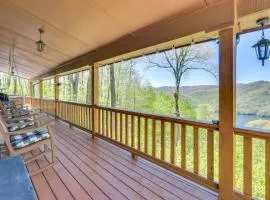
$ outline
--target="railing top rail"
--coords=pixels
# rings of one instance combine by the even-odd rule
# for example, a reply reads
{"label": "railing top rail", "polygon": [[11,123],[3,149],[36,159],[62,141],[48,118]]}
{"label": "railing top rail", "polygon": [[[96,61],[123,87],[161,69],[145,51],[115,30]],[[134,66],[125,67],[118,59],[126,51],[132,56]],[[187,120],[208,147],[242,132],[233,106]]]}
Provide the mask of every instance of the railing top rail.
{"label": "railing top rail", "polygon": [[68,104],[80,106],[85,107],[93,107],[93,105],[85,104],[76,102],[72,102],[60,100],[56,101],[58,102]]}
{"label": "railing top rail", "polygon": [[109,111],[121,113],[125,114],[132,115],[154,119],[168,122],[172,122],[182,124],[193,126],[201,128],[205,128],[214,130],[218,130],[219,128],[219,126],[208,121],[198,120],[189,119],[185,118],[182,118],[171,116],[156,114],[144,112],[132,111],[125,109],[114,108],[102,106],[96,106],[94,107]]}
{"label": "railing top rail", "polygon": [[234,130],[235,134],[240,135],[247,137],[257,138],[262,139],[270,139],[270,131],[266,130],[258,129],[254,128],[250,129],[252,128],[240,127],[235,127]]}
{"label": "railing top rail", "polygon": [[40,100],[49,101],[55,101],[55,99],[47,98],[43,98]]}

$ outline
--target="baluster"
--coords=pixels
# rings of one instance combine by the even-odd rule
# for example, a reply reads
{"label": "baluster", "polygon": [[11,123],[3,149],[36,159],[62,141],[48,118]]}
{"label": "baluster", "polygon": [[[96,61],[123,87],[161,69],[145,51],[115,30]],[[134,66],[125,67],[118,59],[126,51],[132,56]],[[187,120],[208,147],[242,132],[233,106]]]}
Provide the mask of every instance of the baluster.
{"label": "baluster", "polygon": [[123,141],[123,115],[124,114],[120,113],[120,143],[124,142]]}
{"label": "baluster", "polygon": [[246,137],[244,137],[244,188],[244,194],[250,196],[248,197],[252,197],[252,138]]}
{"label": "baluster", "polygon": [[141,142],[140,139],[141,138],[140,135],[141,129],[140,131],[141,124],[140,123],[141,119],[140,121],[140,116],[138,116],[138,119],[137,130],[138,128],[137,133],[138,131],[137,140],[137,144],[138,150],[142,149],[140,147]]}
{"label": "baluster", "polygon": [[131,115],[131,147],[134,148],[134,115]]}
{"label": "baluster", "polygon": [[152,156],[155,157],[156,157],[156,120],[154,119],[152,119]]}
{"label": "baluster", "polygon": [[186,125],[182,124],[181,127],[181,166],[184,170],[186,167]]}
{"label": "baluster", "polygon": [[[98,115],[97,113],[98,117],[98,121],[97,119],[98,123],[98,132],[100,135],[101,131],[101,113],[99,107],[97,110]],[[94,130],[93,124],[92,127]],[[92,112],[94,112],[93,109]]]}
{"label": "baluster", "polygon": [[170,151],[171,151],[170,154],[171,152],[170,160],[171,164],[175,164],[175,145],[176,147],[175,138],[175,124],[173,121],[171,124],[171,139],[170,148],[171,146]]}
{"label": "baluster", "polygon": [[113,112],[110,112],[110,138],[113,138]]}
{"label": "baluster", "polygon": [[115,138],[117,142],[118,140],[118,114],[119,113],[115,112]]}
{"label": "baluster", "polygon": [[104,125],[105,121],[104,123],[105,118],[104,120],[105,115],[104,117],[105,113],[105,110],[102,109],[102,126],[101,124],[102,130],[102,135],[105,135],[105,123]]}
{"label": "baluster", "polygon": [[148,153],[148,119],[146,116],[145,121],[145,126],[144,135],[145,137],[144,136],[145,141],[144,150],[145,153]]}
{"label": "baluster", "polygon": [[207,130],[207,178],[211,180],[215,179],[214,178],[214,135],[213,130]]}
{"label": "baluster", "polygon": [[128,115],[125,115],[125,145],[128,145]]}
{"label": "baluster", "polygon": [[193,135],[194,133],[193,142],[193,149],[194,157],[193,155],[194,161],[194,168],[193,170],[195,174],[198,174],[199,172],[199,136],[198,131],[199,133],[199,128],[197,127],[193,127]]}
{"label": "baluster", "polygon": [[161,121],[161,160],[164,160],[165,158],[165,126],[164,121]]}
{"label": "baluster", "polygon": [[105,117],[106,121],[106,135],[105,133],[106,137],[109,137],[109,111],[108,110],[104,112],[106,112],[106,119]]}

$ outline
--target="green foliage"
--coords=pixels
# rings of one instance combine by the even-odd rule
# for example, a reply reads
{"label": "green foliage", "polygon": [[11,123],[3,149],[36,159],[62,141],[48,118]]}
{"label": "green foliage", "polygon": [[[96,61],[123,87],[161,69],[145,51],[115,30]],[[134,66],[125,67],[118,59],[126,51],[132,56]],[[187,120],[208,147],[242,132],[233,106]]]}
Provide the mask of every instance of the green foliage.
{"label": "green foliage", "polygon": [[208,120],[212,120],[214,118],[212,113],[214,113],[214,109],[210,106],[212,105],[206,104],[199,104],[197,108],[196,109],[197,118],[199,119]]}
{"label": "green foliage", "polygon": [[42,84],[43,88],[42,87],[43,94],[43,98],[48,99],[53,99],[55,98],[54,83],[54,79],[46,79],[48,80],[43,80]]}
{"label": "green foliage", "polygon": [[30,94],[29,85],[29,81],[26,79],[21,78],[16,76],[11,76],[5,73],[1,72],[0,73],[0,89],[5,93],[11,95],[13,94],[25,96]]}
{"label": "green foliage", "polygon": [[[91,87],[90,70],[87,70],[79,72],[63,76],[62,75],[59,79],[60,84],[59,91],[59,98],[60,100],[73,102],[84,103],[88,104],[92,102],[90,101],[91,97]],[[43,95],[44,93],[46,91],[43,91]],[[50,92],[52,91],[47,91]]]}

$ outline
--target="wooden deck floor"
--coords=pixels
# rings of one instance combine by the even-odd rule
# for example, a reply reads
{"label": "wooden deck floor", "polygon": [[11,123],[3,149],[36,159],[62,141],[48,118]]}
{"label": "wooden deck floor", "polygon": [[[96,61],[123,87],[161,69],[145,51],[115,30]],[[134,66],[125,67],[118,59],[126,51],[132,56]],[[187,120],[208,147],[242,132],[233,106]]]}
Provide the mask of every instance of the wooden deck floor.
{"label": "wooden deck floor", "polygon": [[[59,163],[52,168],[31,178],[36,191],[37,195],[40,200],[50,200],[59,199],[68,200],[73,199],[84,200],[97,199],[95,200],[112,199],[118,200],[127,199],[152,199],[156,200],[161,199],[171,200],[178,199],[185,199],[189,200],[198,199],[217,199],[217,195],[187,180],[142,159],[132,160],[130,154],[127,152],[99,139],[92,140],[90,135],[76,128],[71,128],[63,122],[57,121],[53,128]],[[28,164],[28,170],[34,170],[47,164],[49,157],[44,157],[35,162]],[[38,154],[38,150],[31,153]],[[31,155],[25,155],[26,157]]]}

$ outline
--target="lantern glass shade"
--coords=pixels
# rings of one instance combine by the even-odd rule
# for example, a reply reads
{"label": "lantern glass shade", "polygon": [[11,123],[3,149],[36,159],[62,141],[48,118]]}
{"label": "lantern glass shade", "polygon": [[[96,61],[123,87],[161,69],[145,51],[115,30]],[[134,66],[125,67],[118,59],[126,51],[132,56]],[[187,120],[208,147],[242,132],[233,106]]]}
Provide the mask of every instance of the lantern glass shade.
{"label": "lantern glass shade", "polygon": [[45,44],[43,41],[40,40],[36,42],[37,46],[37,50],[40,52],[42,52],[44,50]]}
{"label": "lantern glass shade", "polygon": [[263,38],[254,45],[252,47],[255,49],[258,60],[261,60],[262,62],[263,67],[264,65],[264,61],[269,58],[270,52],[270,40]]}

